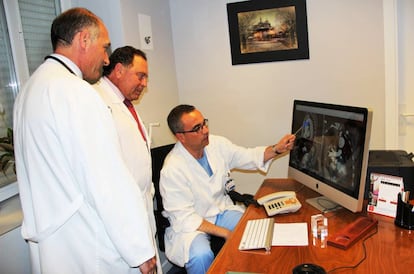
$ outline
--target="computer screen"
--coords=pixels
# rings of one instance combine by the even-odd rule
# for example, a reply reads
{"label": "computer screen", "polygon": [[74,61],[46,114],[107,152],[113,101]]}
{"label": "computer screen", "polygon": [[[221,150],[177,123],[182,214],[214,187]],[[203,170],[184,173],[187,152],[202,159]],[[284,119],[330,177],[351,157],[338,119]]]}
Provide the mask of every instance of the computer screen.
{"label": "computer screen", "polygon": [[365,108],[305,101],[295,100],[293,105],[292,132],[296,134],[296,139],[294,147],[290,153],[288,172],[288,177],[292,178],[314,190],[324,196],[306,201],[322,211],[334,210],[339,205],[348,209],[353,212],[358,212],[362,210],[364,195],[372,117],[372,112]]}

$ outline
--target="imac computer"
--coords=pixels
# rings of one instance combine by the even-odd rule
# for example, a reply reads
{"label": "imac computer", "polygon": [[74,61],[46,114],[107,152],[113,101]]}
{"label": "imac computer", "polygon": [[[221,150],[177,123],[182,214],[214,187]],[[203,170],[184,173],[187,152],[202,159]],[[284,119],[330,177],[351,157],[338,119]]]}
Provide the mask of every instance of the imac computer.
{"label": "imac computer", "polygon": [[307,202],[322,211],[328,211],[343,207],[353,212],[361,212],[363,205],[367,168],[372,117],[372,112],[366,108],[296,100],[293,106],[292,131],[296,136],[295,144],[290,153],[288,172],[288,177],[292,178],[317,192],[323,196],[307,200]]}

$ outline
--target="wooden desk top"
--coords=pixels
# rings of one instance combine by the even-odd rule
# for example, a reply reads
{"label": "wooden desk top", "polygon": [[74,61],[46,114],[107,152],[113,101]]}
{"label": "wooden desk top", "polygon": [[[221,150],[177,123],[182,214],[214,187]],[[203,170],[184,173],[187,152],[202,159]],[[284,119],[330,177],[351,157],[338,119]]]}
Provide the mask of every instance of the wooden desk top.
{"label": "wooden desk top", "polygon": [[[263,207],[257,208],[253,206],[249,206],[236,228],[233,234],[227,241],[209,269],[208,273],[220,274],[229,271],[265,273],[271,274],[276,273],[291,273],[294,267],[303,263],[313,263],[322,267],[328,272],[340,267],[349,267],[336,270],[332,273],[406,273],[414,271],[414,231],[403,229],[394,225],[394,219],[376,214],[369,214],[378,220],[378,232],[370,238],[365,241],[366,257],[364,261],[364,250],[363,239],[361,239],[348,249],[344,250],[330,246],[323,248],[313,246],[310,225],[310,216],[321,213],[305,202],[306,199],[320,196],[319,194],[291,179],[266,179],[256,194],[255,198],[277,191],[292,190],[297,192],[297,197],[302,204],[302,208],[297,212],[284,215],[275,215],[275,222],[285,223],[308,222],[309,245],[302,247],[272,247],[270,255],[261,250],[251,251],[239,251],[238,248],[247,220],[267,217]],[[333,234],[360,216],[365,216],[369,213],[364,210],[360,213],[353,213],[345,209],[341,209],[324,215],[328,218],[328,228],[329,234]],[[364,238],[375,232],[373,228]],[[356,266],[361,261],[363,262]]]}

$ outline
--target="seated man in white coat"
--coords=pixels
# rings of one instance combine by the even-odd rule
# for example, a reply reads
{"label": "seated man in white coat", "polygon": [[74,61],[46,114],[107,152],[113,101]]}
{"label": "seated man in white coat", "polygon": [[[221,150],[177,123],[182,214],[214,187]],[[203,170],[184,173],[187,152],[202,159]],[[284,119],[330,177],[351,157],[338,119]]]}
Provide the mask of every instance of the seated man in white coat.
{"label": "seated man in white coat", "polygon": [[272,146],[251,148],[243,148],[232,143],[224,137],[209,135],[208,120],[204,118],[201,112],[191,105],[179,105],[172,110],[167,118],[169,127],[178,141],[173,149],[165,160],[160,179],[160,189],[166,214],[171,224],[166,231],[165,237],[166,255],[174,263],[180,266],[184,266],[189,274],[206,272],[214,259],[214,255],[210,247],[210,234],[227,239],[242,216],[243,208],[235,205],[226,193],[226,185],[230,180],[230,171],[235,168],[247,170],[255,170],[260,169],[266,173],[274,156],[292,149],[296,137],[290,134],[286,135],[276,144]]}
{"label": "seated man in white coat", "polygon": [[[150,247],[157,251],[157,246],[155,242],[156,225],[153,210],[153,199],[155,190],[152,181],[152,170],[149,138],[141,120],[131,101],[138,100],[144,90],[147,86],[148,74],[148,67],[146,54],[140,50],[130,46],[125,46],[116,49],[109,58],[110,64],[104,67],[103,76],[94,86],[110,110],[118,133],[123,158],[136,183],[141,190],[142,196],[136,198],[145,202],[148,218],[151,228],[152,234]],[[157,273],[163,273],[159,258],[157,261]]]}

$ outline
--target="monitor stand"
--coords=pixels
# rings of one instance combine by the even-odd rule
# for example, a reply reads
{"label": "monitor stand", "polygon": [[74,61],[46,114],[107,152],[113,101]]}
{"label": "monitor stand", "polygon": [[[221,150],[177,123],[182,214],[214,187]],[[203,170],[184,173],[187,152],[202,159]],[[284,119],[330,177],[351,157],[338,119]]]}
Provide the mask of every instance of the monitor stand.
{"label": "monitor stand", "polygon": [[306,202],[309,204],[322,212],[326,212],[335,211],[342,208],[340,205],[334,202],[323,196],[320,196],[318,197],[306,199]]}

